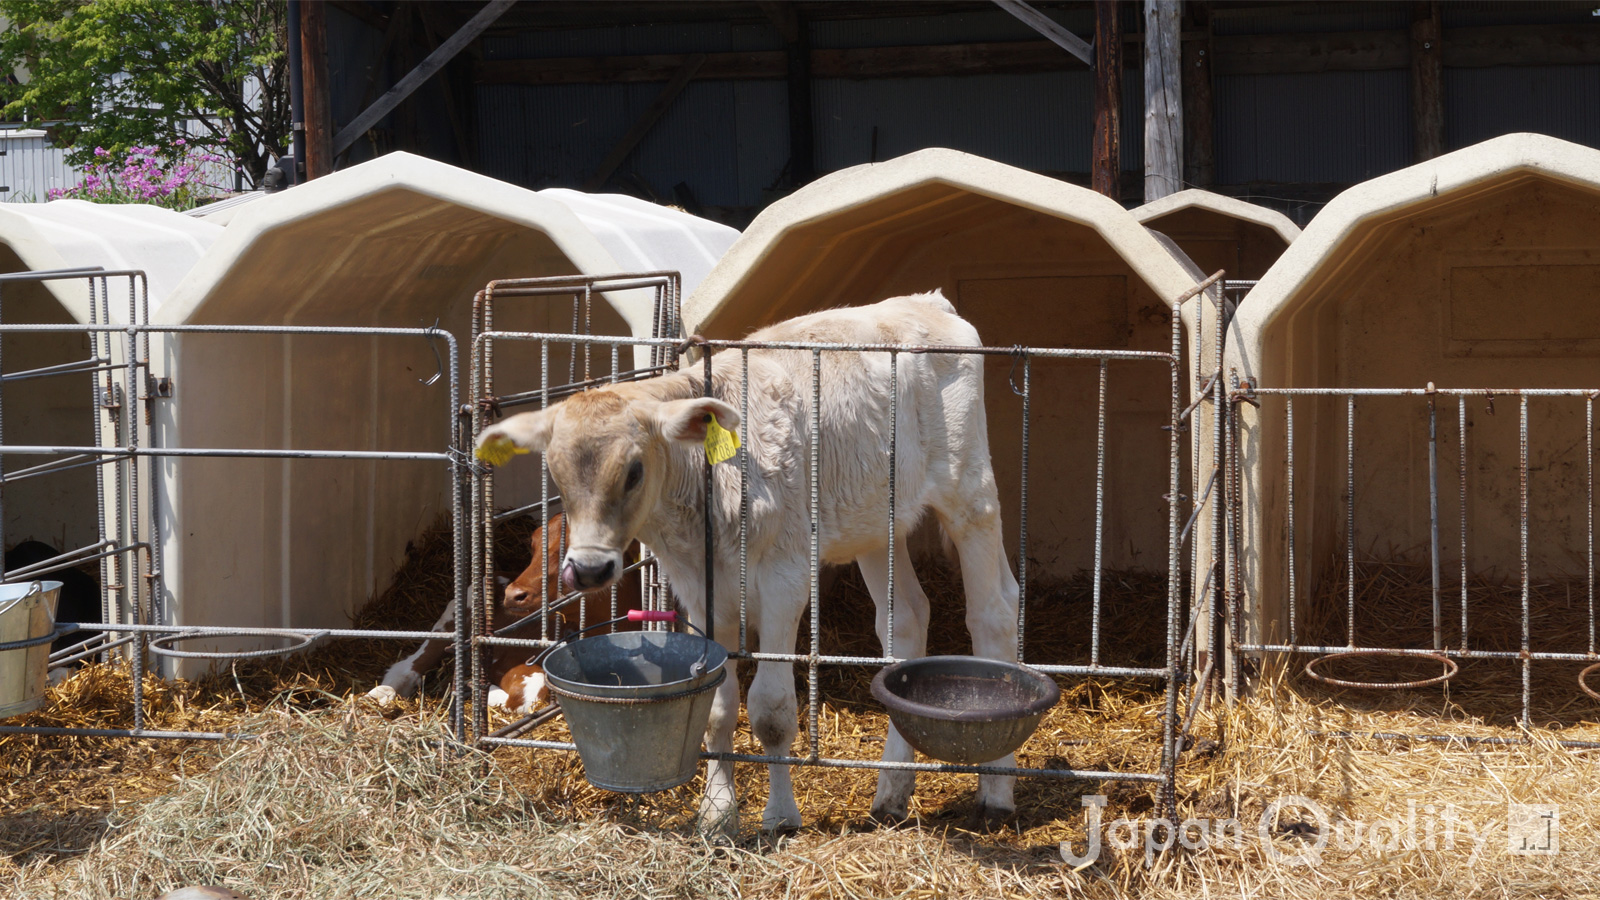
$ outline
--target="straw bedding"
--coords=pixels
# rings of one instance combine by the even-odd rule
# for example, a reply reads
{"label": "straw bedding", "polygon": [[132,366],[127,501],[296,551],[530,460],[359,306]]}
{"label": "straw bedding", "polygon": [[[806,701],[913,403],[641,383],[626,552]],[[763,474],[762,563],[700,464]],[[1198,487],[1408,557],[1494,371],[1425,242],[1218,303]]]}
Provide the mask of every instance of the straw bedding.
{"label": "straw bedding", "polygon": [[[732,844],[708,845],[691,828],[700,784],[633,799],[588,787],[572,755],[501,750],[491,755],[445,749],[440,688],[383,712],[359,697],[396,654],[350,646],[240,666],[199,682],[146,682],[153,726],[258,733],[258,741],[195,743],[0,736],[5,792],[0,802],[0,895],[150,898],[181,884],[220,883],[263,898],[756,896],[791,897],[1328,896],[1332,892],[1403,897],[1592,896],[1600,790],[1596,753],[1551,747],[1552,737],[1600,739],[1600,709],[1548,663],[1534,668],[1549,697],[1536,713],[1535,745],[1466,748],[1317,737],[1327,731],[1519,734],[1508,726],[1519,708],[1520,673],[1507,683],[1489,672],[1451,688],[1378,694],[1327,688],[1292,674],[1265,681],[1251,699],[1202,712],[1180,767],[1180,815],[1243,820],[1248,838],[1242,845],[1172,851],[1147,866],[1143,850],[1104,846],[1097,862],[1077,870],[1060,862],[1059,841],[1085,850],[1084,794],[1107,793],[1106,820],[1154,815],[1150,788],[1045,779],[1018,780],[1018,817],[996,833],[969,831],[974,776],[921,776],[909,828],[873,829],[867,820],[876,772],[797,768],[793,778],[808,827],[775,841],[756,829],[766,781],[756,766],[738,767],[744,828]],[[1063,679],[1064,698],[1019,756],[1020,765],[1151,770],[1157,761],[1163,697],[1158,688],[1124,680]],[[1313,798],[1342,830],[1446,808],[1490,834],[1474,859],[1472,841],[1431,849],[1385,838],[1341,850],[1335,840],[1312,867],[1270,858],[1310,846],[1304,814],[1288,811],[1267,823],[1268,842],[1256,839],[1256,824],[1270,803],[1291,793]],[[1148,665],[1164,656],[1165,580],[1115,573],[1105,579],[1102,663]],[[820,750],[831,757],[876,758],[886,718],[867,694],[868,670],[823,669]],[[1089,583],[1038,586],[1029,621],[1028,659],[1068,663],[1085,657]],[[96,665],[57,689],[47,709],[19,721],[80,726],[126,725],[129,684],[124,670]],[[824,651],[876,652],[860,581],[845,573],[824,599]],[[1507,801],[1561,803],[1561,854],[1511,856],[1504,826]],[[430,624],[437,611],[413,584],[449,573],[424,541],[392,588],[375,602],[393,607],[381,621]],[[930,650],[965,652],[956,576],[931,566],[922,577],[935,606]],[[1431,602],[1407,568],[1362,569],[1396,610]],[[1338,629],[1342,585],[1332,581],[1314,609],[1336,611],[1304,627]],[[1496,585],[1481,585],[1484,629],[1491,628]],[[1416,616],[1395,614],[1392,636],[1408,638]],[[559,740],[567,733],[558,719],[534,734]],[[741,727],[736,748],[755,753],[758,744]],[[1565,587],[1544,588],[1559,616]]]}

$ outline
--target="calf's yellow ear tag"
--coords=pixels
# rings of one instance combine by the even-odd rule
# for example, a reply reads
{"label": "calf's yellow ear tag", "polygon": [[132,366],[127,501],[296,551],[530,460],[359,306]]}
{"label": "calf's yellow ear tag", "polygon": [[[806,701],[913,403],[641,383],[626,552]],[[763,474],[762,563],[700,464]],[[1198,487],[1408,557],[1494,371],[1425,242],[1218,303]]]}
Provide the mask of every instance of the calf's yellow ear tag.
{"label": "calf's yellow ear tag", "polygon": [[708,462],[715,465],[733,457],[741,445],[737,434],[722,427],[718,422],[714,414],[708,414],[707,419],[704,446]]}
{"label": "calf's yellow ear tag", "polygon": [[514,455],[529,454],[529,450],[517,446],[510,438],[502,436],[491,439],[475,449],[475,456],[479,459],[495,466],[499,466],[510,460]]}

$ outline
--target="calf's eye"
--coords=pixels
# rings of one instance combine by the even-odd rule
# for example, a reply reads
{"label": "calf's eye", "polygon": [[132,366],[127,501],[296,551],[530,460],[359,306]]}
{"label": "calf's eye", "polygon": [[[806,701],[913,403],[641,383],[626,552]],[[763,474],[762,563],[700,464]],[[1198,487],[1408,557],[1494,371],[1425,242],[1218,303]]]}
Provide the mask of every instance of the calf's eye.
{"label": "calf's eye", "polygon": [[629,467],[626,478],[624,488],[625,492],[630,492],[636,488],[641,483],[643,474],[643,466],[641,461],[636,460]]}

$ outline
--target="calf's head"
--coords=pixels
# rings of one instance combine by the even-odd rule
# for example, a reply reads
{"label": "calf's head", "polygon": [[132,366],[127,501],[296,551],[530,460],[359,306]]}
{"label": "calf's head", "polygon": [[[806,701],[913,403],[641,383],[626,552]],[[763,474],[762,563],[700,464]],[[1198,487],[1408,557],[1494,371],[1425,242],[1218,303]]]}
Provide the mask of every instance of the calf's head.
{"label": "calf's head", "polygon": [[600,590],[618,581],[624,567],[624,553],[657,509],[668,480],[688,474],[672,470],[675,446],[703,444],[713,415],[722,427],[736,430],[740,419],[733,406],[711,397],[664,401],[602,389],[582,393],[546,410],[515,415],[483,431],[478,438],[479,449],[508,443],[524,451],[543,452],[561,496],[568,529],[568,547],[561,571],[562,583],[570,590]]}
{"label": "calf's head", "polygon": [[532,533],[530,540],[532,555],[531,562],[521,574],[505,586],[502,602],[503,611],[510,618],[520,619],[536,612],[547,602],[553,602],[562,596],[559,574],[561,567],[561,550],[565,543],[565,520],[563,514],[558,513]]}

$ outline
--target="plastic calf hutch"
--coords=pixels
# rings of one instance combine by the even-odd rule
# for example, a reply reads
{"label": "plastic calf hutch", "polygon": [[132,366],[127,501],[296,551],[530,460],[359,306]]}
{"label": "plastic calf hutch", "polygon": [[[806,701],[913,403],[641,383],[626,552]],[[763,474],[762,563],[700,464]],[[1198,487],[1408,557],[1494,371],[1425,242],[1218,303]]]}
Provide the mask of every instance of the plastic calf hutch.
{"label": "plastic calf hutch", "polygon": [[[1594,657],[1593,401],[1600,383],[1600,202],[1600,152],[1537,134],[1501,137],[1359,185],[1332,201],[1242,302],[1228,334],[1226,370],[1237,416],[1223,453],[1233,462],[1229,599],[1234,611],[1235,679],[1243,675],[1240,659],[1305,663],[1310,656],[1362,649],[1433,653],[1452,659],[1501,659],[1523,668],[1523,722],[1528,722],[1528,671],[1539,660],[1591,661]],[[1395,611],[1376,608],[1356,587],[1360,565],[1397,560],[1428,567],[1432,587],[1431,634],[1405,646],[1382,645],[1383,624]],[[1521,646],[1488,648],[1479,629],[1487,611],[1471,604],[1466,585],[1479,577],[1521,585]],[[1570,582],[1575,609],[1552,620],[1529,623],[1529,586],[1540,579]],[[1348,580],[1331,612],[1334,631],[1308,634],[1309,601],[1331,579]]]}
{"label": "plastic calf hutch", "polygon": [[1230,280],[1258,280],[1299,236],[1301,230],[1283,214],[1230,197],[1196,189],[1189,189],[1172,194],[1132,210],[1135,219],[1148,228],[1168,236],[1206,273],[1225,269]]}

